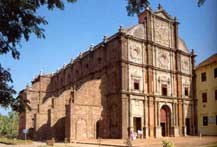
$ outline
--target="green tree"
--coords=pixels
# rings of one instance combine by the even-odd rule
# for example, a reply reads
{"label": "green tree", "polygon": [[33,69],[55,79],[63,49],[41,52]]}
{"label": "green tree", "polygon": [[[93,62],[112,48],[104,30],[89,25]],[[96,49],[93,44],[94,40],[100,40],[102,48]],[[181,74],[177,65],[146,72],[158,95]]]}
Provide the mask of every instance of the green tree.
{"label": "green tree", "polygon": [[[43,6],[47,6],[48,10],[52,10],[55,8],[62,10],[64,9],[64,5],[63,0],[0,0],[0,55],[10,53],[14,59],[19,59],[20,52],[18,51],[18,47],[21,46],[21,39],[24,38],[27,42],[31,34],[35,34],[37,38],[45,38],[44,32],[43,25],[47,25],[48,23],[45,18],[37,14],[36,12],[39,8]],[[0,61],[0,106],[6,107],[11,106],[13,110],[21,111],[25,110],[24,107],[26,107],[26,100],[22,100],[18,97],[13,99],[13,97],[16,92],[11,85],[13,81],[12,80],[11,75],[9,69],[4,69]],[[146,8],[152,0],[128,0],[127,9],[128,15],[138,14]],[[201,6],[206,0],[198,0],[198,6]],[[70,3],[76,2],[76,0],[66,0]]]}
{"label": "green tree", "polygon": [[[19,59],[19,54],[18,47],[21,46],[20,42],[23,37],[27,42],[31,34],[35,34],[39,38],[45,38],[44,29],[40,26],[48,24],[48,23],[44,17],[37,15],[36,11],[43,6],[47,6],[48,10],[52,10],[55,8],[62,10],[64,9],[64,4],[62,0],[0,0],[0,55],[10,53],[14,59]],[[16,92],[12,86],[9,86],[13,83],[9,69],[3,68],[0,61],[0,106],[6,107],[11,106],[14,110],[23,111],[22,107],[26,106],[26,101],[22,100],[18,97],[13,99],[13,97]],[[71,3],[77,0],[66,0]]]}
{"label": "green tree", "polygon": [[8,129],[9,127],[7,137],[13,138],[17,137],[18,133],[19,124],[19,120],[18,113],[14,111],[13,111],[9,113],[9,118],[8,116],[9,121],[8,122],[9,126]]}
{"label": "green tree", "polygon": [[7,133],[7,129],[8,131],[7,127],[8,129],[7,124],[7,116],[0,115],[0,136],[5,136]]}
{"label": "green tree", "polygon": [[13,82],[11,76],[10,72],[2,67],[0,63],[0,104],[5,107],[6,107],[12,103],[14,99],[13,98],[13,94],[15,94],[16,93],[12,86],[8,85]]}
{"label": "green tree", "polygon": [[6,137],[13,138],[17,137],[18,133],[18,129],[19,125],[18,126],[19,120],[18,113],[13,111],[11,112],[10,112],[8,116],[4,116],[0,115],[0,136],[2,136]]}
{"label": "green tree", "polygon": [[[127,6],[126,7],[127,11],[129,16],[133,16],[131,15],[142,13],[140,12],[144,11],[145,8],[150,5],[151,0],[127,0],[128,2]],[[197,3],[199,7],[203,5],[204,4],[206,0],[197,0]]]}

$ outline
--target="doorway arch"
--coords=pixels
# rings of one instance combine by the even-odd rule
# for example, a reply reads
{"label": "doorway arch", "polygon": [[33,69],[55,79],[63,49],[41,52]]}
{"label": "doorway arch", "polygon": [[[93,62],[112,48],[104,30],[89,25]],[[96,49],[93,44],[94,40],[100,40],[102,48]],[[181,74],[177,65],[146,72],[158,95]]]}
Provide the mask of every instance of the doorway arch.
{"label": "doorway arch", "polygon": [[171,111],[168,105],[163,105],[160,110],[160,121],[161,129],[161,133],[163,137],[166,136],[170,136],[171,124]]}

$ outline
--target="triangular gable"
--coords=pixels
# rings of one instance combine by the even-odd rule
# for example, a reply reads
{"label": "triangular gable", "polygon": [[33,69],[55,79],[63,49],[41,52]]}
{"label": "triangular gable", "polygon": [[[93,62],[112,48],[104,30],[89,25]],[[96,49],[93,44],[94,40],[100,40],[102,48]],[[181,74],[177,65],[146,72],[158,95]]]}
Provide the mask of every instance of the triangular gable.
{"label": "triangular gable", "polygon": [[173,20],[172,19],[172,18],[166,11],[162,9],[163,10],[157,10],[159,11],[155,12],[155,16],[156,15],[165,19]]}
{"label": "triangular gable", "polygon": [[173,18],[165,11],[163,7],[159,4],[158,6],[158,10],[155,12],[154,13],[154,14],[163,18],[166,19],[172,20]]}

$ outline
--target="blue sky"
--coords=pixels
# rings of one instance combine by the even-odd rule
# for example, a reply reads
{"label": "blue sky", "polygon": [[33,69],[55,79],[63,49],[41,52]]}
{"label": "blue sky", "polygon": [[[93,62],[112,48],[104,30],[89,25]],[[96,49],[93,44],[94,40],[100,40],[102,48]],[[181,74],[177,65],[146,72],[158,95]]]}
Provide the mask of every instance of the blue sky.
{"label": "blue sky", "polygon": [[[0,56],[0,61],[5,68],[10,68],[14,82],[13,85],[18,92],[24,88],[26,84],[31,82],[33,76],[38,75],[40,71],[46,73],[55,72],[57,69],[62,67],[64,63],[69,63],[70,59],[76,57],[81,52],[86,50],[92,44],[96,44],[102,41],[104,35],[111,35],[118,31],[120,25],[128,27],[137,23],[137,16],[129,17],[126,10],[127,0],[78,0],[78,2],[73,4],[67,4],[64,11],[59,10],[49,11],[45,8],[41,8],[38,12],[39,15],[45,16],[49,24],[44,26],[45,30],[46,39],[38,39],[33,35],[28,42],[23,41],[20,50],[21,53],[20,60],[13,60],[10,54]],[[150,0],[152,9],[155,10],[160,2],[165,10],[172,16],[176,16],[180,22],[179,29],[179,35],[185,40],[186,44],[189,49],[194,49],[197,55],[196,62],[200,62],[209,56],[217,52],[217,14],[216,12],[217,0],[207,0],[205,4],[201,7],[197,7],[197,0]],[[0,108],[0,114],[7,114],[7,110]]]}

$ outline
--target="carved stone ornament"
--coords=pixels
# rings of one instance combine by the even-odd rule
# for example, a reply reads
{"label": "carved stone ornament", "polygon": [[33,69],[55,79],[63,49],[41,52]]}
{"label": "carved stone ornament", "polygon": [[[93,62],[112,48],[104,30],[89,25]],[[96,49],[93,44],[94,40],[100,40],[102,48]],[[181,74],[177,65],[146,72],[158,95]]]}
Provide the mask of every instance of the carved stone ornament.
{"label": "carved stone ornament", "polygon": [[160,67],[164,68],[168,68],[169,62],[169,58],[167,54],[163,52],[159,54],[159,58],[158,58],[160,66]]}
{"label": "carved stone ornament", "polygon": [[158,78],[158,82],[165,83],[165,84],[168,83],[169,85],[170,81],[170,78],[169,78],[165,76],[159,76]]}
{"label": "carved stone ornament", "polygon": [[135,46],[132,46],[130,49],[130,54],[133,59],[138,59],[140,54],[140,48]]}
{"label": "carved stone ornament", "polygon": [[158,43],[165,46],[169,46],[169,27],[167,23],[163,21],[161,21],[157,19],[155,19],[154,27],[155,29],[155,39],[156,43]]}
{"label": "carved stone ornament", "polygon": [[143,110],[142,112],[143,108],[143,104],[141,100],[133,100],[131,105],[132,107],[133,112],[131,113],[138,115],[142,115],[143,113],[142,114]]}
{"label": "carved stone ornament", "polygon": [[186,72],[190,71],[189,70],[189,63],[188,59],[183,59],[182,62],[182,70]]}

